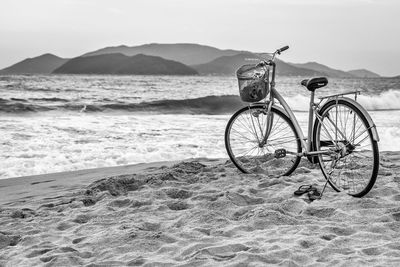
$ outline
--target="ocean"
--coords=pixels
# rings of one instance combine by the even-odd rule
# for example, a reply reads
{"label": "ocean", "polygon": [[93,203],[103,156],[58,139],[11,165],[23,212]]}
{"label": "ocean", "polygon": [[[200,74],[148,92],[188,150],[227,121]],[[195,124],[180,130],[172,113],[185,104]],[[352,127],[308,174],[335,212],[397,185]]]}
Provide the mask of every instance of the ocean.
{"label": "ocean", "polygon": [[[224,130],[230,116],[241,106],[246,105],[239,100],[237,82],[235,76],[129,76],[65,75],[14,75],[0,77],[0,179],[38,174],[148,162],[178,160],[201,157],[216,158],[227,158],[224,145]],[[400,79],[388,78],[360,79],[340,79],[330,78],[328,86],[317,90],[316,97],[356,90],[362,91],[357,100],[369,111],[377,127],[381,140],[379,144],[380,151],[400,151]],[[277,77],[276,87],[293,109],[306,135],[308,101],[309,92],[299,84],[303,77]]]}

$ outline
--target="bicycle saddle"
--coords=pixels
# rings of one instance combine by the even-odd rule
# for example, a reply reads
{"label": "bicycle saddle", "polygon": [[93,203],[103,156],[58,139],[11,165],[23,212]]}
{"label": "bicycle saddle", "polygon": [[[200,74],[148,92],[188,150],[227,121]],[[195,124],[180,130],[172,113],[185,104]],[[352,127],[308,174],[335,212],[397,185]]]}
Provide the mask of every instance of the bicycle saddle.
{"label": "bicycle saddle", "polygon": [[301,85],[305,86],[309,91],[314,91],[318,88],[320,88],[326,86],[328,83],[328,81],[326,77],[314,77],[316,78],[306,79],[302,81],[301,80]]}

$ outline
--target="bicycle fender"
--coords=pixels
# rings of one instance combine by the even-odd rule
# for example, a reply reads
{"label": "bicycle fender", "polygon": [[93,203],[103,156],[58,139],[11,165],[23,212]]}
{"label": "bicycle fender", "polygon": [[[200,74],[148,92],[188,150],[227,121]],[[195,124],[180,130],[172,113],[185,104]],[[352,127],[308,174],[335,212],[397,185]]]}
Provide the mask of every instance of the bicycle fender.
{"label": "bicycle fender", "polygon": [[[353,105],[360,110],[365,117],[368,123],[371,127],[370,129],[371,129],[373,140],[379,142],[380,140],[377,130],[377,128],[375,124],[369,114],[359,103],[352,99],[345,97],[341,97],[340,100],[348,102]],[[337,101],[333,99],[329,101]],[[329,102],[328,100],[327,104]]]}
{"label": "bicycle fender", "polygon": [[275,105],[272,106],[272,107],[280,111],[284,114],[289,118],[290,118],[290,117],[284,109],[279,106]]}

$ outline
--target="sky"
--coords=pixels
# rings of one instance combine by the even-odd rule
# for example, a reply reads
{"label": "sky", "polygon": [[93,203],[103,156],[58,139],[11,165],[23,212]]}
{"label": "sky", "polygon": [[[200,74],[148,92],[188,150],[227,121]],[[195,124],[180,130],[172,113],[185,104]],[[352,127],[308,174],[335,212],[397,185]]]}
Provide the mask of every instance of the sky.
{"label": "sky", "polygon": [[200,0],[33,0],[1,0],[0,11],[0,69],[6,67],[26,58],[48,53],[67,58],[73,57],[108,46],[124,45],[133,46],[149,43],[196,43],[213,46],[222,49],[236,49],[257,52],[270,52],[284,45],[289,45],[290,49],[279,57],[284,61],[293,63],[318,62],[333,68],[347,70],[365,68],[384,76],[400,75],[400,0]]}

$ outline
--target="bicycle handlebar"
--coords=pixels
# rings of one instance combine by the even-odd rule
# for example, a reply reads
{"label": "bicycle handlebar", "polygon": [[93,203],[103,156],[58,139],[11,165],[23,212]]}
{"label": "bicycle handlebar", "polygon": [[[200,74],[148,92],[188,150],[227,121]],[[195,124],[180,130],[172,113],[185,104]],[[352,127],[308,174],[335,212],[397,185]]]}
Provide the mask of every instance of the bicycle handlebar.
{"label": "bicycle handlebar", "polygon": [[277,53],[279,54],[284,51],[290,48],[288,47],[290,46],[285,46],[279,49],[277,49]]}
{"label": "bicycle handlebar", "polygon": [[267,61],[263,60],[256,65],[256,67],[263,67],[267,65],[273,65],[274,63],[276,54],[281,54],[281,52],[285,51],[290,48],[288,47],[290,46],[285,46],[281,48],[276,50],[273,54],[272,58],[271,59]]}

